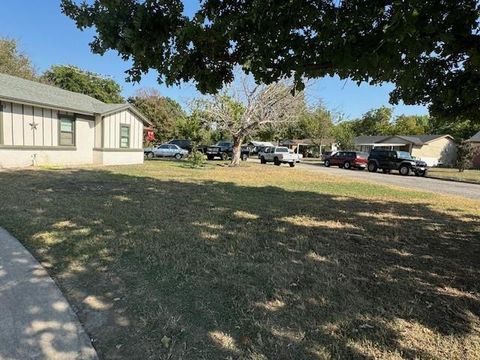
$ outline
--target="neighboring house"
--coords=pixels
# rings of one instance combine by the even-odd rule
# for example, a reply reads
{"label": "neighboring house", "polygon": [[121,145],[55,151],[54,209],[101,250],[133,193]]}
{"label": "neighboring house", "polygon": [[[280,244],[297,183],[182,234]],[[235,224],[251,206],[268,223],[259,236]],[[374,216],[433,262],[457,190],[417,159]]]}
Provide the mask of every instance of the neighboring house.
{"label": "neighboring house", "polygon": [[289,139],[281,141],[279,145],[288,147],[291,150],[298,154],[299,153],[306,155],[308,151],[315,147],[319,152],[320,154],[326,151],[336,151],[337,149],[336,143],[334,139],[328,138],[322,141],[322,145],[315,145],[311,139]]}
{"label": "neighboring house", "polygon": [[457,148],[453,137],[449,135],[412,135],[410,136],[397,135],[393,136],[359,136],[354,139],[354,143],[357,150],[369,152],[373,148],[385,148],[389,149],[409,152],[414,157],[424,161],[430,166],[442,165],[451,166],[455,165],[457,154]]}
{"label": "neighboring house", "polygon": [[469,139],[467,141],[472,143],[473,145],[476,149],[477,150],[473,160],[472,166],[475,168],[480,168],[480,132],[477,133]]}
{"label": "neighboring house", "polygon": [[137,109],[129,104],[107,104],[86,95],[0,73],[0,167],[18,167],[47,164],[59,165],[98,164],[108,165],[119,164],[135,164],[143,162],[143,141],[144,125],[152,125]]}

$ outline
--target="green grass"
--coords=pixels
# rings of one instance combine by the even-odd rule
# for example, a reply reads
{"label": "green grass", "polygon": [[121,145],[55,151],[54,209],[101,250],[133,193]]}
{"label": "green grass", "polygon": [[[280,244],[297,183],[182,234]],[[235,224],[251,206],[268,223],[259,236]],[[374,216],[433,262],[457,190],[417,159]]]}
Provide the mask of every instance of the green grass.
{"label": "green grass", "polygon": [[466,170],[462,172],[459,172],[458,169],[446,168],[430,168],[429,171],[429,176],[432,177],[442,178],[451,180],[460,181],[472,182],[480,184],[480,170]]}
{"label": "green grass", "polygon": [[47,268],[75,308],[101,357],[107,359],[320,359],[373,358],[475,359],[480,352],[480,202],[416,192],[346,179],[295,168],[247,164],[237,169],[211,165],[195,171],[174,162],[153,161],[141,166],[0,172],[0,224],[20,239]]}

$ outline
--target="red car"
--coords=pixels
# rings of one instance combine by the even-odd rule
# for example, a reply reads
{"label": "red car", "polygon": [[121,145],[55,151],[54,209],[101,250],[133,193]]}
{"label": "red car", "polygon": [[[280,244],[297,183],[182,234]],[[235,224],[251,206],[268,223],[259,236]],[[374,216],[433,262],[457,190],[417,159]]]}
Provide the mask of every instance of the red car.
{"label": "red car", "polygon": [[338,166],[341,168],[350,169],[352,168],[365,169],[367,165],[368,161],[368,154],[363,152],[351,151],[338,151],[333,154],[325,159],[324,164],[327,167],[334,166]]}

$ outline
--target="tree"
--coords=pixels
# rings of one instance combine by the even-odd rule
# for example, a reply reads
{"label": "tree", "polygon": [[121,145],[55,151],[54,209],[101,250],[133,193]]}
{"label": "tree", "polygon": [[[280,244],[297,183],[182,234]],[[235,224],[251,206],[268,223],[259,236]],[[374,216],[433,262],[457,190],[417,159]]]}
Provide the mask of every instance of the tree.
{"label": "tree", "polygon": [[231,166],[238,166],[240,162],[241,146],[246,137],[267,126],[276,126],[294,121],[303,110],[304,106],[304,98],[303,93],[293,92],[293,86],[283,82],[266,85],[256,85],[250,88],[244,80],[242,89],[238,91],[232,89],[210,97],[203,104],[204,110],[215,122],[217,128],[229,134],[233,141],[233,152]]}
{"label": "tree", "polygon": [[452,136],[459,141],[464,140],[469,138],[475,134],[480,131],[480,122],[474,121],[470,119],[447,118],[435,117],[430,117],[430,132],[436,134],[448,134]]}
{"label": "tree", "polygon": [[457,167],[460,173],[466,169],[470,168],[473,160],[477,152],[477,150],[471,142],[463,141],[457,146]]}
{"label": "tree", "polygon": [[36,80],[36,74],[35,70],[32,65],[30,59],[25,55],[19,52],[16,41],[11,39],[0,38],[0,73],[2,73],[27,79],[30,80]]}
{"label": "tree", "polygon": [[135,95],[127,100],[151,120],[154,126],[155,137],[157,141],[162,142],[169,140],[175,137],[179,137],[177,133],[176,134],[178,123],[187,116],[180,105],[175,100],[162,96],[156,89],[142,89],[137,91]]}
{"label": "tree", "polygon": [[77,4],[75,0],[62,0],[62,11],[76,22],[78,29],[93,28],[97,33],[90,46],[94,53],[102,54],[111,49],[118,51],[123,59],[133,61],[128,73],[130,80],[138,80],[150,69],[158,70],[161,80],[170,85],[189,80],[195,80],[201,92],[216,92],[233,79],[235,65],[241,65],[245,71],[253,74],[257,82],[269,83],[294,75],[299,90],[305,78],[317,78],[337,74],[340,78],[373,84],[391,82],[396,85],[390,96],[391,103],[428,104],[433,116],[480,119],[480,36],[478,23],[480,8],[477,0],[440,1],[436,0],[369,0],[285,0],[269,1],[203,0],[196,14],[190,18],[183,14],[184,8],[181,0],[150,1],[126,0],[121,1],[97,0]]}
{"label": "tree", "polygon": [[199,144],[205,143],[210,141],[211,134],[209,125],[211,121],[208,115],[203,110],[201,106],[201,102],[193,101],[191,105],[191,112],[188,116],[184,114],[176,120],[173,130],[173,137],[183,139],[188,139],[192,141],[192,147],[196,149]]}
{"label": "tree", "polygon": [[304,133],[304,137],[310,139],[312,143],[316,145],[320,148],[324,145],[325,140],[331,137],[333,130],[332,114],[328,110],[321,106],[320,106],[312,111],[306,111],[304,115],[300,121],[300,126]]}
{"label": "tree", "polygon": [[333,135],[337,144],[340,149],[353,149],[354,145],[354,141],[355,133],[352,127],[353,124],[352,121],[342,121],[334,125],[333,131]]}
{"label": "tree", "polygon": [[410,115],[401,115],[396,118],[394,123],[392,127],[392,135],[423,135],[429,133],[429,116],[425,115],[424,116]]}
{"label": "tree", "polygon": [[64,65],[54,65],[42,75],[42,80],[53,85],[63,89],[88,95],[101,101],[107,103],[123,103],[124,99],[121,95],[121,86],[113,80],[92,72],[82,70],[74,66]]}
{"label": "tree", "polygon": [[356,136],[363,136],[388,135],[392,133],[392,128],[391,121],[393,109],[386,107],[382,107],[380,108],[371,110],[366,113],[359,119],[352,122],[351,126]]}

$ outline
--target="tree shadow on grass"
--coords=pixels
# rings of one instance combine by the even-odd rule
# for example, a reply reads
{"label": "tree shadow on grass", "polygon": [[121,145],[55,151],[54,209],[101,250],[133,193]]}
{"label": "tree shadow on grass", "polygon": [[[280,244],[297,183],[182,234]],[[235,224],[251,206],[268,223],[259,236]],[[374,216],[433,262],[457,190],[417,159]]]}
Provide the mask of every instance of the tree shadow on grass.
{"label": "tree shadow on grass", "polygon": [[288,191],[275,187],[250,187],[211,181],[179,182],[94,171],[72,171],[0,172],[1,205],[0,224],[23,241],[39,260],[44,261],[79,315],[102,358],[233,358],[272,359],[414,357],[473,357],[480,330],[479,278],[480,234],[478,218],[452,215],[437,211],[427,204],[412,204],[399,201],[378,201],[304,191]]}

